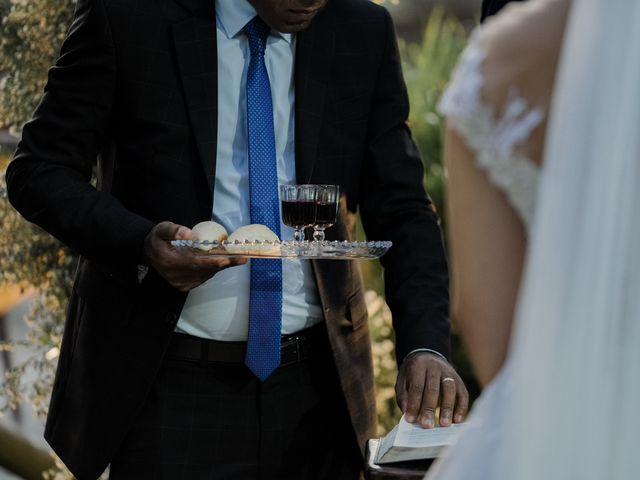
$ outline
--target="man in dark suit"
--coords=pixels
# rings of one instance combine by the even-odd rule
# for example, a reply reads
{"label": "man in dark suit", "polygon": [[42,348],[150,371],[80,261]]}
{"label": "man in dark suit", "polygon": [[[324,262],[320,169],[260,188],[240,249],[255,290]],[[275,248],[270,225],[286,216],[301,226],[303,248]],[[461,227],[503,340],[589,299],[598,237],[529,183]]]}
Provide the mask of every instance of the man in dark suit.
{"label": "man in dark suit", "polygon": [[496,14],[508,3],[515,1],[523,1],[521,0],[483,0],[481,8],[481,21],[483,22],[489,17]]}
{"label": "man in dark suit", "polygon": [[[250,223],[265,223],[286,238],[292,234],[279,221],[277,183],[339,184],[341,191],[338,222],[327,234],[330,239],[353,239],[358,209],[368,238],[394,241],[394,246],[383,258],[387,300],[393,312],[399,370],[397,400],[409,420],[434,427],[436,406],[441,405],[440,424],[462,421],[467,409],[467,391],[448,361],[448,273],[437,218],[422,185],[423,167],[407,126],[408,104],[391,19],[385,10],[366,0],[81,0],[57,64],[51,69],[44,97],[27,126],[6,176],[10,201],[27,219],[42,226],[82,255],[72,294],[45,437],[79,479],[96,478],[109,463],[112,478],[261,478],[324,479],[357,478],[362,469],[362,445],[375,434],[374,389],[366,306],[356,261],[250,261],[199,255],[172,247],[169,240],[189,237],[192,225],[212,218],[231,229]],[[89,183],[97,157],[98,186]]]}

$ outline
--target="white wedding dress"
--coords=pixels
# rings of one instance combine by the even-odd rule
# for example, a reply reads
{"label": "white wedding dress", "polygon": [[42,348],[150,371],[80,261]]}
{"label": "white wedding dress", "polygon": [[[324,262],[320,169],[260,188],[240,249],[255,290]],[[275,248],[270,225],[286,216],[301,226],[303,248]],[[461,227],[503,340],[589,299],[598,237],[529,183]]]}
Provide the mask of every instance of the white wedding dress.
{"label": "white wedding dress", "polygon": [[[523,221],[529,236],[529,250],[508,357],[504,367],[476,402],[461,437],[431,469],[426,480],[620,480],[640,478],[640,458],[635,447],[640,429],[640,276],[640,108],[640,3],[636,0],[572,0],[549,120],[544,108],[533,104],[514,87],[501,110],[483,100],[482,94],[485,78],[482,67],[487,55],[485,36],[497,27],[491,24],[473,34],[440,107],[493,185],[500,189]],[[516,22],[540,21],[540,9],[555,9],[566,0],[531,0],[502,14]],[[547,121],[543,169],[522,151],[532,132]]]}

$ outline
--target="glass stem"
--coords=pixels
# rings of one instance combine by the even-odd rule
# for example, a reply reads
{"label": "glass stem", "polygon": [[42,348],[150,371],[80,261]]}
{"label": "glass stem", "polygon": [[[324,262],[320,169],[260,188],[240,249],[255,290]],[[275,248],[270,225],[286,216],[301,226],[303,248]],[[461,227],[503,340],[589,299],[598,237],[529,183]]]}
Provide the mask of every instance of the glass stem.
{"label": "glass stem", "polygon": [[304,229],[300,227],[295,227],[294,232],[294,240],[300,242],[304,241],[305,239]]}
{"label": "glass stem", "polygon": [[324,227],[314,227],[314,231],[313,236],[314,240],[318,242],[322,242],[325,240],[325,236]]}

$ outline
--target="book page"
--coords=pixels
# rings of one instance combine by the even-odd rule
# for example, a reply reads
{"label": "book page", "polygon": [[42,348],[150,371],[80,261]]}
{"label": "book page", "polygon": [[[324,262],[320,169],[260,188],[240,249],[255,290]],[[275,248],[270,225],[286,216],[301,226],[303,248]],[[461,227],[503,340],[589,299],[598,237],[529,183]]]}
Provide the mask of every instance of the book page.
{"label": "book page", "polygon": [[421,426],[408,423],[403,416],[400,420],[399,424],[394,427],[389,434],[381,439],[375,458],[375,464],[383,464],[414,460],[421,460],[434,458],[440,455],[444,448],[454,443],[464,424],[455,424],[449,427],[438,427],[424,430]]}
{"label": "book page", "polygon": [[398,429],[393,442],[393,446],[419,448],[437,446],[445,446],[451,444],[463,426],[458,424],[454,424],[449,427],[438,427],[430,429],[423,429],[420,425],[408,423],[403,415],[397,427]]}
{"label": "book page", "polygon": [[381,439],[380,445],[378,451],[378,456],[382,455],[390,450],[394,444],[397,433],[399,429],[399,425],[396,425],[386,436]]}

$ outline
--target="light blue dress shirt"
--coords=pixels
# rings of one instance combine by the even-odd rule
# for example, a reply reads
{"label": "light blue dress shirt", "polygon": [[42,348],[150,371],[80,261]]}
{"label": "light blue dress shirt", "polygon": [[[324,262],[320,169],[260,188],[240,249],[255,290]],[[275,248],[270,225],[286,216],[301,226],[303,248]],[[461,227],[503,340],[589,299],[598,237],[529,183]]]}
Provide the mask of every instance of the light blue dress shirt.
{"label": "light blue dress shirt", "polygon": [[[239,227],[250,223],[246,104],[246,76],[250,55],[248,41],[242,29],[257,13],[247,0],[216,0],[218,71],[218,137],[214,200],[212,219],[221,224],[231,233]],[[226,341],[245,341],[247,336],[249,308],[250,270],[248,264],[223,270],[202,285],[190,291],[175,330],[200,337]],[[272,30],[267,42],[265,61],[270,80],[273,101],[278,184],[295,184],[294,108],[295,104],[294,81],[295,36]],[[283,260],[283,300],[282,333],[290,334],[324,320],[316,284],[309,261]],[[293,229],[282,224],[281,229],[282,240],[293,239]]]}

